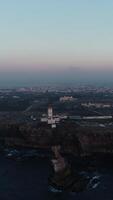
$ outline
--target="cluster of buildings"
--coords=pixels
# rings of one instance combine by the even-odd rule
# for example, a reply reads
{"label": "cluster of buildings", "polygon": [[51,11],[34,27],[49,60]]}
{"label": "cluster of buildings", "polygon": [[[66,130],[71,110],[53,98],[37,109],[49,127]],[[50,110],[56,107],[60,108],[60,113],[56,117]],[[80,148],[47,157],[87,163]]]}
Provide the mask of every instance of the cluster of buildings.
{"label": "cluster of buildings", "polygon": [[60,97],[60,102],[70,102],[75,100],[75,98],[71,96],[62,96],[64,97]]}
{"label": "cluster of buildings", "polygon": [[109,104],[105,103],[107,104],[103,103],[93,103],[90,102],[86,103],[82,103],[81,106],[89,108],[91,107],[100,108],[109,108],[113,106],[112,104]]}

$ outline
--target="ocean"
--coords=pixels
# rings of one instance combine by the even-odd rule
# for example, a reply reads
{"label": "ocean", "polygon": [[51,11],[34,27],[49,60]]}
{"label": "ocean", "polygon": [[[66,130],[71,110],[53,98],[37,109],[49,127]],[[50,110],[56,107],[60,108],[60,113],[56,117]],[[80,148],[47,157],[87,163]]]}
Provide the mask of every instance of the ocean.
{"label": "ocean", "polygon": [[77,194],[75,193],[53,193],[48,190],[48,178],[50,171],[50,163],[49,159],[45,158],[41,158],[32,160],[31,159],[20,161],[15,160],[7,158],[3,155],[1,153],[0,158],[0,200],[58,200],[96,200],[113,200],[113,168],[108,166],[98,169],[98,173],[100,176],[100,183],[98,187],[94,189],[88,190]]}

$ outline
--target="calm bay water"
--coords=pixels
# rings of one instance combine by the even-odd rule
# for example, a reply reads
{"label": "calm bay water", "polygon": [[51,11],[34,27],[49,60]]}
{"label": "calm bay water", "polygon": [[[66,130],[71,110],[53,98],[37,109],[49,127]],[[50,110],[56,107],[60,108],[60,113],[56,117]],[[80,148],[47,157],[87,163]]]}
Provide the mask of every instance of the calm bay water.
{"label": "calm bay water", "polygon": [[113,200],[113,172],[112,168],[104,168],[99,171],[99,172],[101,176],[100,181],[100,185],[95,189],[78,194],[70,194],[66,193],[58,194],[53,194],[49,192],[48,191],[48,179],[50,168],[50,162],[46,159],[42,159],[22,161],[17,161],[6,158],[2,155],[0,155],[0,200],[57,200],[55,199],[62,200],[71,200],[75,199],[80,200],[88,200],[86,199],[93,200]]}

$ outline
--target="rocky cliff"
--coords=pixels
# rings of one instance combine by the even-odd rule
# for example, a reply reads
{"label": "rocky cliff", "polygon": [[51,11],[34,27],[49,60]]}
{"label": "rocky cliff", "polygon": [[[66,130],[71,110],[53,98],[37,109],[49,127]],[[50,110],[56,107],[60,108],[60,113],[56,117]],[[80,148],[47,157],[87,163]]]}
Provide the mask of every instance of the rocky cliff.
{"label": "rocky cliff", "polygon": [[22,146],[36,148],[40,147],[45,148],[43,147],[48,148],[51,146],[60,144],[65,151],[65,152],[69,153],[70,152],[74,153],[76,155],[81,155],[95,153],[113,153],[113,130],[112,128],[94,127],[79,127],[74,123],[69,123],[64,123],[60,125],[55,129],[50,129],[52,128],[47,125],[38,125],[34,127],[32,125],[28,124],[23,124],[18,126],[13,124],[14,125],[8,125],[4,124],[0,125],[0,142],[5,145],[8,146]]}

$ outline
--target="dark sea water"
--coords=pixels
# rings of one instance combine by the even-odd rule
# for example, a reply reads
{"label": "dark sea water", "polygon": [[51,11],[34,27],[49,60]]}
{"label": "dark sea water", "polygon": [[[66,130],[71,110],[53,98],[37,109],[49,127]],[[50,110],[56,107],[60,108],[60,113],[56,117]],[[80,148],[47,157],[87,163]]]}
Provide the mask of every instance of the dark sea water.
{"label": "dark sea water", "polygon": [[113,171],[112,167],[104,167],[97,172],[100,174],[100,184],[97,188],[93,189],[77,194],[61,193],[63,194],[55,194],[48,191],[48,179],[50,168],[50,163],[48,159],[46,158],[40,158],[36,160],[18,161],[13,160],[6,158],[2,155],[0,155],[0,200],[58,200],[109,200],[113,200]]}

